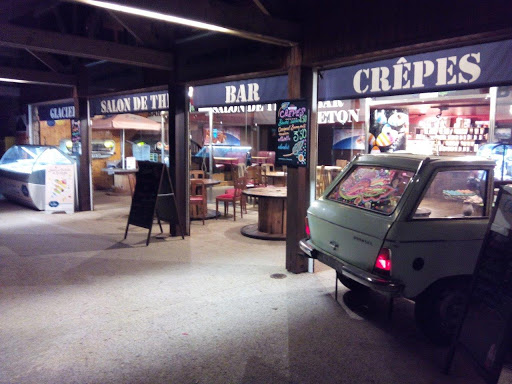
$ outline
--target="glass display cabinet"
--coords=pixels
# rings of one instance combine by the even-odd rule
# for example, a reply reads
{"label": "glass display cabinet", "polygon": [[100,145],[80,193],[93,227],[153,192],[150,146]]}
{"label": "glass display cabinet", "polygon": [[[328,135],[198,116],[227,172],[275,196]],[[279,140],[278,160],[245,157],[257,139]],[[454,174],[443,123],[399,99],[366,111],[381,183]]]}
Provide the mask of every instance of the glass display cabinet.
{"label": "glass display cabinet", "polygon": [[8,199],[38,210],[45,210],[45,185],[46,167],[50,165],[67,165],[74,164],[74,159],[64,153],[56,147],[52,146],[24,145],[15,145],[8,149],[0,160],[0,193]]}
{"label": "glass display cabinet", "polygon": [[490,143],[480,146],[477,155],[494,160],[496,165],[494,172],[494,180],[496,185],[507,184],[512,183],[512,144],[503,142],[498,143]]}

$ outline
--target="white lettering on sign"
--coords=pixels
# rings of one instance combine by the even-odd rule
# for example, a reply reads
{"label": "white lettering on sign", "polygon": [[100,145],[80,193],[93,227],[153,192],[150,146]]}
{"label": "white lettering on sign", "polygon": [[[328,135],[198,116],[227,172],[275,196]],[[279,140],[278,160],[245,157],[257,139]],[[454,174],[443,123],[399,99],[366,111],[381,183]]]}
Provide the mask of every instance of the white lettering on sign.
{"label": "white lettering on sign", "polygon": [[240,103],[251,102],[257,102],[260,100],[259,91],[259,84],[255,83],[249,83],[246,90],[245,84],[241,84],[237,87],[232,85],[228,86],[225,86],[226,94],[225,103],[228,104]]}
{"label": "white lettering on sign", "polygon": [[165,109],[169,107],[169,96],[166,92],[166,94],[156,94],[150,95],[150,108],[151,110],[160,109]]}
{"label": "white lettering on sign", "polygon": [[50,116],[52,120],[67,119],[71,119],[75,117],[75,107],[73,106],[67,106],[69,107],[51,108],[49,111]]}
{"label": "white lettering on sign", "polygon": [[100,102],[100,110],[103,114],[126,113],[153,110],[163,110],[169,108],[169,97],[168,93],[158,93],[160,94],[142,95],[138,95],[121,98],[102,100]]}
{"label": "white lettering on sign", "polygon": [[128,97],[120,99],[114,100],[102,100],[100,104],[102,113],[124,113],[132,111],[131,103],[131,99]]}
{"label": "white lettering on sign", "polygon": [[142,111],[147,110],[148,102],[148,96],[142,96],[138,97],[137,96],[133,97],[133,110],[136,111]]}
{"label": "white lettering on sign", "polygon": [[359,70],[354,74],[353,81],[353,89],[359,94],[363,94],[369,92],[382,92],[425,87],[425,79],[435,76],[435,85],[440,86],[470,83],[474,82],[481,76],[480,59],[480,52],[462,55],[462,57],[453,56],[438,58],[435,62],[428,60],[412,62],[408,62],[406,58],[402,57],[397,60],[396,64],[392,66],[392,69],[385,67],[364,68]]}
{"label": "white lettering on sign", "polygon": [[[251,112],[274,111],[276,110],[276,104],[267,104],[265,110],[265,106],[260,104],[254,104],[256,105],[238,106],[228,106],[212,107],[213,114],[225,114],[232,113]],[[199,112],[209,110],[210,108],[199,108]]]}
{"label": "white lettering on sign", "polygon": [[342,124],[350,123],[355,122],[360,122],[360,109],[350,109],[348,110],[322,111],[318,110],[318,124],[332,124],[338,122]]}

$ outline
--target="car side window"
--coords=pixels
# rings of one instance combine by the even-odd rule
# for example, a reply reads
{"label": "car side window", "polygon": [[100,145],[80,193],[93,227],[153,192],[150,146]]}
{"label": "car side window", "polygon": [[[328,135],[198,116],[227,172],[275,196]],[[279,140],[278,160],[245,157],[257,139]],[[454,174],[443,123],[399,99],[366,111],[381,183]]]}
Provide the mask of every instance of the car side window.
{"label": "car side window", "polygon": [[443,170],[436,173],[413,216],[413,219],[428,219],[478,217],[483,217],[486,211],[486,198],[485,194],[487,178],[487,171],[475,169],[476,170]]}

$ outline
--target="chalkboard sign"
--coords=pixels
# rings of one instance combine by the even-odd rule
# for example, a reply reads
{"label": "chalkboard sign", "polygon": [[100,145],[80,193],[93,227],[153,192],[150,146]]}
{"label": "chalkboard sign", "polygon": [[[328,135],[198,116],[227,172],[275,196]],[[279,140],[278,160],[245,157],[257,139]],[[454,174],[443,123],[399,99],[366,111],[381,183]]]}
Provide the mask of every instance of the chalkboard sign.
{"label": "chalkboard sign", "polygon": [[276,162],[277,165],[284,165],[292,167],[307,166],[308,135],[309,115],[306,100],[292,100],[290,101],[282,101],[277,103],[277,114],[276,118],[277,126],[277,132],[276,141],[277,139]]}
{"label": "chalkboard sign", "polygon": [[178,224],[183,237],[183,230],[177,214],[176,202],[174,193],[168,170],[165,164],[146,161],[139,161],[136,176],[136,184],[132,200],[128,221],[125,232],[125,240],[127,236],[129,225],[135,225],[149,230],[146,243],[148,246],[153,224],[153,220],[156,213],[161,228],[160,219],[173,223],[178,217]]}
{"label": "chalkboard sign", "polygon": [[505,357],[510,352],[512,343],[512,209],[512,188],[507,186],[499,192],[492,218],[482,246],[475,270],[466,312],[459,327],[457,336],[448,355],[447,368],[448,371],[456,349],[459,345],[469,354],[487,384],[494,384],[498,382]]}

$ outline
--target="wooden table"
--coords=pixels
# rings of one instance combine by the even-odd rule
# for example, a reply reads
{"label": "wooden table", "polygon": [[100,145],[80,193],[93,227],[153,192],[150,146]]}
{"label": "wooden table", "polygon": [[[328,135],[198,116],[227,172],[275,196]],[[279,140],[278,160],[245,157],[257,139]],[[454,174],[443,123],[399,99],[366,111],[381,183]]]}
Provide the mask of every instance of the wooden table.
{"label": "wooden table", "polygon": [[[220,181],[215,179],[199,178],[201,179],[190,179],[191,181],[196,180],[200,180],[204,182],[205,187],[209,189],[215,185],[221,184],[220,183]],[[190,211],[190,219],[193,220],[202,220],[202,216],[199,213],[199,207],[195,206],[194,205]],[[220,216],[220,212],[216,211],[213,209],[207,209],[207,211],[205,219],[212,219],[217,217]]]}
{"label": "wooden table", "polygon": [[245,236],[258,239],[273,240],[286,240],[286,211],[287,187],[270,187],[256,188],[249,189],[242,192],[244,195],[258,198],[258,223],[245,226],[241,229],[241,233]]}
{"label": "wooden table", "polygon": [[270,184],[277,186],[286,186],[286,178],[287,174],[285,172],[281,171],[269,171],[264,174],[264,176],[268,177],[273,182]]}
{"label": "wooden table", "polygon": [[[135,175],[138,171],[138,169],[133,169],[111,168],[103,168],[102,171],[106,172],[110,175],[114,175],[114,187],[113,194],[130,194],[132,197],[134,192],[136,181]],[[127,191],[125,187],[126,183],[122,181],[127,179],[129,187],[129,191]]]}
{"label": "wooden table", "polygon": [[235,161],[238,162],[239,158],[235,157],[213,157],[214,160],[218,162],[231,164],[236,164]]}

